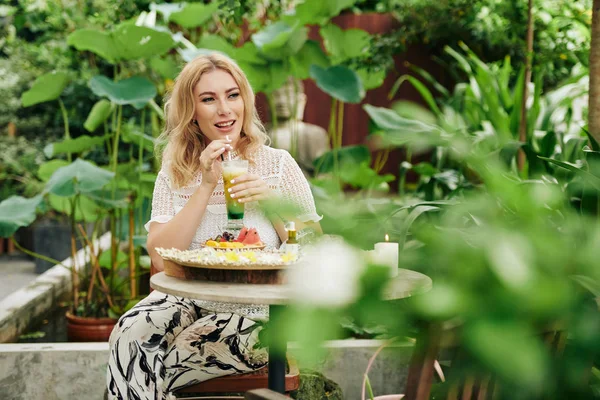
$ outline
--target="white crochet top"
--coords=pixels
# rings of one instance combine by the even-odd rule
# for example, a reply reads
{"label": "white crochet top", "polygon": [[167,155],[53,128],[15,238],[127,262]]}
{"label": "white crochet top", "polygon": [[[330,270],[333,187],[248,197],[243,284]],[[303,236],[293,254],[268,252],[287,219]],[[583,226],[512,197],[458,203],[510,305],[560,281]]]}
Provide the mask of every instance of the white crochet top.
{"label": "white crochet top", "polygon": [[[299,166],[287,151],[262,146],[253,158],[255,163],[249,163],[249,173],[260,175],[272,191],[283,200],[293,202],[302,212],[296,219],[304,222],[311,221],[318,221],[322,218],[316,213],[314,201],[309,185]],[[198,175],[192,184],[174,190],[168,169],[164,167],[159,171],[154,188],[151,218],[145,226],[147,231],[151,222],[165,223],[171,220],[185,205],[202,181],[202,174]],[[220,178],[211,196],[209,203],[189,249],[197,249],[208,239],[222,233],[227,221],[227,215],[222,177]],[[272,224],[255,203],[245,203],[244,226],[256,228],[262,240],[268,248],[279,248],[281,241]],[[248,305],[207,301],[197,301],[199,306],[211,311],[236,313],[254,319],[266,319],[268,314],[268,308],[263,305]],[[236,153],[232,153],[234,159],[240,158]]]}

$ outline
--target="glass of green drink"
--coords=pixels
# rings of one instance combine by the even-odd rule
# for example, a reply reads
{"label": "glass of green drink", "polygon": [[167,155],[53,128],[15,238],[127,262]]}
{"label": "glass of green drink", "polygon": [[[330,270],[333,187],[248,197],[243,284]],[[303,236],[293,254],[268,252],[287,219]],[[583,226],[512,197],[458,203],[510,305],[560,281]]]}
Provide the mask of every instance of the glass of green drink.
{"label": "glass of green drink", "polygon": [[227,224],[226,229],[239,229],[243,228],[244,204],[237,201],[237,199],[232,198],[228,190],[233,186],[231,181],[247,173],[248,169],[248,160],[228,160],[222,162],[222,171],[227,212]]}

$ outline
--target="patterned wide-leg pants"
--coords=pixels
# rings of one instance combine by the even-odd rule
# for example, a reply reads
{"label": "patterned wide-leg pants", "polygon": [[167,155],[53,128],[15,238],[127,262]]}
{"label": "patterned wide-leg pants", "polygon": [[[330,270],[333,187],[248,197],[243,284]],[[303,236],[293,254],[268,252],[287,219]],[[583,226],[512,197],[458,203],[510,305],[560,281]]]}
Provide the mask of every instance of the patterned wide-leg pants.
{"label": "patterned wide-leg pants", "polygon": [[236,314],[210,312],[199,307],[194,301],[154,291],[147,297],[122,316],[112,332],[110,340],[110,352],[107,373],[108,398],[123,400],[165,400],[173,392],[181,388],[220,376],[254,371],[265,366],[268,354],[264,348],[256,348],[260,324]]}

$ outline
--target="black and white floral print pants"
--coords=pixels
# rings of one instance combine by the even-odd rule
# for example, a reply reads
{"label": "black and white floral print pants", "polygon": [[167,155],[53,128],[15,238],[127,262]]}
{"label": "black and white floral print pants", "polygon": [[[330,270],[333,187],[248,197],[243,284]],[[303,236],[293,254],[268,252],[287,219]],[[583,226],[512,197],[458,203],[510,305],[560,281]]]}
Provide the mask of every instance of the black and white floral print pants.
{"label": "black and white floral print pants", "polygon": [[172,398],[171,393],[181,388],[217,377],[254,371],[265,366],[267,361],[267,349],[256,347],[261,326],[254,321],[232,313],[215,313],[202,309],[194,301],[154,291],[120,318],[110,337],[110,353],[107,372],[108,398],[122,400],[163,400]]}

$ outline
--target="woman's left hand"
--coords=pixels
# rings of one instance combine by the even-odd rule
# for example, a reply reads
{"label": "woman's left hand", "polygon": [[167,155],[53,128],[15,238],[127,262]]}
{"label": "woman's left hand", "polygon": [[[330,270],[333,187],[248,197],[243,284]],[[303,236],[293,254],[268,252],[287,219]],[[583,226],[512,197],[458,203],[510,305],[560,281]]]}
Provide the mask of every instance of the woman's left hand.
{"label": "woman's left hand", "polygon": [[259,201],[267,199],[270,195],[271,191],[266,183],[260,176],[253,174],[246,174],[232,180],[233,185],[229,190],[230,194],[233,199],[237,199],[241,203],[245,203],[255,201]]}

